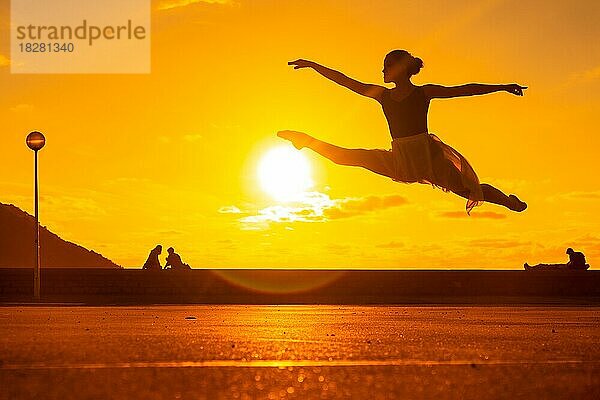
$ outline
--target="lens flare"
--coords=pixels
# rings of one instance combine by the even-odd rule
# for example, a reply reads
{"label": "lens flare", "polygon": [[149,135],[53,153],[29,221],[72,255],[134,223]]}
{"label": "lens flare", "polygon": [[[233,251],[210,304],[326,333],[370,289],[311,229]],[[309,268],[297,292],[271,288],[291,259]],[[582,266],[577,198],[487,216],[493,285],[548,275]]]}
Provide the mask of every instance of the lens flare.
{"label": "lens flare", "polygon": [[346,272],[342,270],[278,270],[254,270],[233,269],[229,270],[213,270],[212,272],[221,278],[233,284],[256,292],[278,294],[307,292],[331,284],[343,276]]}

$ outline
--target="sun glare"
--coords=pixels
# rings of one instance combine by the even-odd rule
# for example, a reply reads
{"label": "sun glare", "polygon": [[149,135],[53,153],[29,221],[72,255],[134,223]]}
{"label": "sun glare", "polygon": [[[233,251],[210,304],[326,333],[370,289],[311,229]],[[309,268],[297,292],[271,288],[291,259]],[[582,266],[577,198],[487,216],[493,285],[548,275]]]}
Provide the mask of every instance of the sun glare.
{"label": "sun glare", "polygon": [[312,187],[311,169],[310,164],[305,156],[297,150],[287,146],[281,146],[270,149],[261,159],[258,166],[258,176],[261,187],[265,192],[277,201],[290,201],[295,199],[301,194]]}

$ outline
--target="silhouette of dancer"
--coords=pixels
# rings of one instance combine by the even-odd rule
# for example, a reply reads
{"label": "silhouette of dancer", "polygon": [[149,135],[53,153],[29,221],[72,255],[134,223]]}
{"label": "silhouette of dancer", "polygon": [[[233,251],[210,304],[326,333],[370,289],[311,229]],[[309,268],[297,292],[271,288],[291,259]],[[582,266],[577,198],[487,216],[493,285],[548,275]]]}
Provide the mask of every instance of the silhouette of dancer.
{"label": "silhouette of dancer", "polygon": [[569,261],[565,264],[544,264],[530,265],[526,262],[524,265],[525,270],[587,270],[590,266],[586,262],[585,255],[581,252],[575,252],[572,248],[568,248],[565,253],[569,255]]}
{"label": "silhouette of dancer", "polygon": [[142,268],[142,269],[149,270],[161,270],[162,268],[160,264],[159,257],[159,256],[162,252],[162,247],[161,245],[157,245],[156,247],[151,250],[147,259]]}
{"label": "silhouette of dancer", "polygon": [[375,149],[348,149],[324,142],[302,132],[288,130],[278,131],[278,136],[292,142],[297,149],[309,148],[337,164],[362,167],[398,182],[431,184],[445,191],[450,191],[467,199],[466,208],[467,213],[484,201],[501,205],[511,210],[521,212],[527,208],[527,204],[513,194],[508,196],[490,184],[480,182],[469,162],[457,151],[443,142],[434,134],[427,131],[427,113],[431,99],[479,95],[500,91],[506,91],[512,94],[522,96],[524,87],[517,84],[495,85],[473,83],[450,87],[435,84],[415,85],[410,81],[411,76],[417,74],[423,66],[423,61],[404,50],[393,50],[384,58],[383,77],[385,83],[394,83],[395,87],[391,89],[378,85],[359,82],[337,71],[304,59],[288,62],[294,69],[311,68],[323,76],[361,95],[375,99],[381,104],[392,136],[391,150]]}
{"label": "silhouette of dancer", "polygon": [[166,259],[165,269],[170,266],[170,269],[174,270],[178,270],[191,269],[191,267],[187,264],[183,263],[180,256],[176,253],[172,247],[167,248],[168,255]]}

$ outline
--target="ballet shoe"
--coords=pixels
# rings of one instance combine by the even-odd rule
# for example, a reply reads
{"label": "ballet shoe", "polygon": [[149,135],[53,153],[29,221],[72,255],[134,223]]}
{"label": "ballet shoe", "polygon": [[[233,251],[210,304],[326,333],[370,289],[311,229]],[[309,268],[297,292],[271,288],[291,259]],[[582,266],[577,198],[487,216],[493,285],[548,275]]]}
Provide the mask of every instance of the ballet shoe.
{"label": "ballet shoe", "polygon": [[508,197],[513,201],[513,205],[509,208],[512,210],[517,212],[521,212],[525,210],[527,208],[527,204],[519,199],[516,195],[512,194]]}
{"label": "ballet shoe", "polygon": [[309,135],[305,133],[296,131],[288,130],[282,130],[277,133],[277,136],[289,141],[299,150],[307,146],[314,139]]}

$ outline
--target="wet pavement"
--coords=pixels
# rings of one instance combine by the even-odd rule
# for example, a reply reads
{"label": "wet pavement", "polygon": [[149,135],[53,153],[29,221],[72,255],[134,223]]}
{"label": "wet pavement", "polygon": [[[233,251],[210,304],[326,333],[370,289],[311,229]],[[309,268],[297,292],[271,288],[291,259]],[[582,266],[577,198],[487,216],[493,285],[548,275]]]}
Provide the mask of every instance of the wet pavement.
{"label": "wet pavement", "polygon": [[402,398],[443,399],[488,398],[600,398],[600,307],[532,306],[235,306],[141,306],[137,307],[33,306],[4,305],[0,309],[0,399],[122,399],[312,399],[398,399]]}

